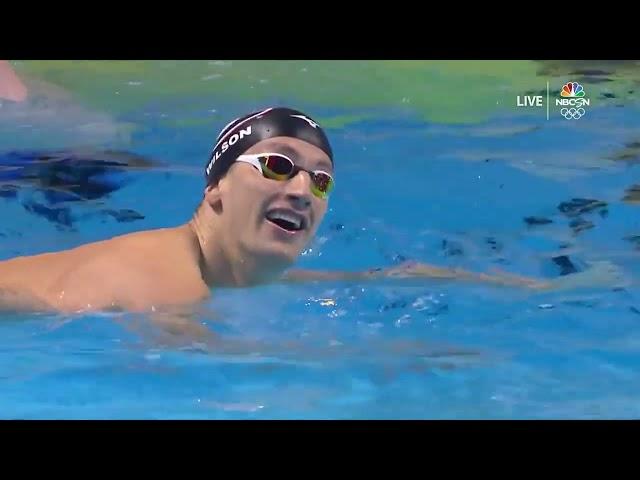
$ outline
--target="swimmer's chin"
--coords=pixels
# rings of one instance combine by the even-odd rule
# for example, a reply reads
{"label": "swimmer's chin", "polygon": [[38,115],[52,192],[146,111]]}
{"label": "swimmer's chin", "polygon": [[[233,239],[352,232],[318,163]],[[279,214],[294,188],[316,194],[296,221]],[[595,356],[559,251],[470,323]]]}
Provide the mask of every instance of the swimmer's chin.
{"label": "swimmer's chin", "polygon": [[296,264],[304,249],[300,245],[290,244],[283,244],[279,242],[264,242],[257,246],[249,247],[245,247],[235,263],[237,269],[236,282],[238,286],[254,286],[259,284],[266,283],[278,278],[286,270]]}

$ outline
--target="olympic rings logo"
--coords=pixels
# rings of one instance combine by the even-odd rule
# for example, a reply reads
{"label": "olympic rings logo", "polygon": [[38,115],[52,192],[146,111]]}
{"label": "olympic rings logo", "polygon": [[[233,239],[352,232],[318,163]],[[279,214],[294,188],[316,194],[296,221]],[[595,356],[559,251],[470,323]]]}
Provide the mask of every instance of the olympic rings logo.
{"label": "olympic rings logo", "polygon": [[560,111],[561,115],[562,115],[568,120],[572,119],[576,119],[576,120],[580,118],[586,113],[584,108],[579,107],[581,108],[562,108]]}

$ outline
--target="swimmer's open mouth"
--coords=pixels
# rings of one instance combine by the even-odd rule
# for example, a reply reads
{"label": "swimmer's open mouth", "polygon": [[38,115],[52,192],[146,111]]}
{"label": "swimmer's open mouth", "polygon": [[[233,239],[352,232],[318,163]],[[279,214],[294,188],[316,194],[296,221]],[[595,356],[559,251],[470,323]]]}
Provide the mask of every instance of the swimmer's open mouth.
{"label": "swimmer's open mouth", "polygon": [[281,228],[287,231],[292,232],[303,230],[306,226],[306,219],[301,215],[289,210],[276,209],[267,213],[266,216],[267,220]]}

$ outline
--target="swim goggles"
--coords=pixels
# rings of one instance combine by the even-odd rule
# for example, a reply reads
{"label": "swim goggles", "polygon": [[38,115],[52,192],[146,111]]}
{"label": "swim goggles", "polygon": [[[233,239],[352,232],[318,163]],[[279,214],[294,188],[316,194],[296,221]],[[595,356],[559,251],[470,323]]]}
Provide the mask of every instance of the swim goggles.
{"label": "swim goggles", "polygon": [[313,194],[317,197],[322,199],[326,199],[334,186],[334,178],[328,173],[321,170],[316,170],[310,171],[297,166],[290,158],[282,154],[276,153],[259,153],[261,154],[241,155],[235,160],[242,162],[251,164],[262,173],[265,178],[281,181],[285,181],[291,179],[301,171],[307,172],[310,176],[312,182],[311,189]]}

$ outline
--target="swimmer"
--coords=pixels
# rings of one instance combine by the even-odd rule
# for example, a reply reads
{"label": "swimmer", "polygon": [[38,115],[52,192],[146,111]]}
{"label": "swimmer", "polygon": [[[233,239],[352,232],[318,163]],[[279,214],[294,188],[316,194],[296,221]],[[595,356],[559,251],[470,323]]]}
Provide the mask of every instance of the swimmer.
{"label": "swimmer", "polygon": [[21,102],[27,99],[28,94],[28,90],[24,84],[17,75],[7,60],[0,60],[0,100],[9,100],[15,102]]}
{"label": "swimmer", "polygon": [[[72,92],[57,84],[30,73],[28,66],[23,74],[8,61],[0,60],[0,130],[3,134],[1,146],[3,152],[12,151],[34,151],[69,149],[83,149],[87,146],[108,145],[115,149],[122,150],[129,142],[131,134],[131,125],[124,121],[118,121],[108,112],[95,110],[84,103]],[[47,131],[48,135],[42,135],[41,131]],[[74,71],[70,71],[67,75],[72,76]]]}
{"label": "swimmer", "polygon": [[0,310],[42,310],[75,313],[99,310],[112,310],[146,312],[201,304],[216,287],[248,287],[273,282],[297,282],[327,280],[347,280],[360,281],[383,278],[420,278],[464,280],[539,289],[551,288],[551,283],[504,274],[488,275],[413,263],[387,268],[357,272],[290,270],[305,247],[313,238],[327,211],[335,179],[334,156],[329,140],[319,124],[301,111],[285,108],[268,108],[231,121],[219,134],[205,168],[206,181],[203,198],[189,222],[175,227],[136,232],[81,246],[68,250],[11,259],[0,263]]}

